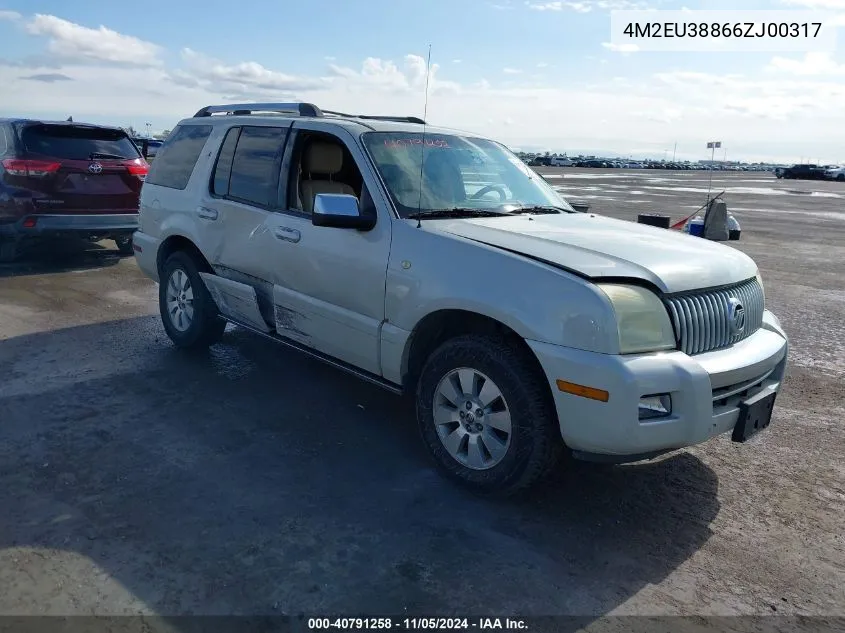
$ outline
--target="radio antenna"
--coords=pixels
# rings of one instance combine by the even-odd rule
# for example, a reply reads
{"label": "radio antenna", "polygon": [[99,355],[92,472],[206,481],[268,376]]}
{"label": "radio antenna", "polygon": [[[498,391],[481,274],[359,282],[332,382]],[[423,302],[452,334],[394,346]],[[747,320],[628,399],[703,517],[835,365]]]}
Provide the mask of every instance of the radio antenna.
{"label": "radio antenna", "polygon": [[429,87],[429,82],[431,66],[431,44],[429,44],[427,62],[425,88],[424,109],[421,151],[421,157],[418,201],[417,224],[417,228],[421,228],[421,203],[424,171],[425,149],[425,145],[427,118],[427,111]]}

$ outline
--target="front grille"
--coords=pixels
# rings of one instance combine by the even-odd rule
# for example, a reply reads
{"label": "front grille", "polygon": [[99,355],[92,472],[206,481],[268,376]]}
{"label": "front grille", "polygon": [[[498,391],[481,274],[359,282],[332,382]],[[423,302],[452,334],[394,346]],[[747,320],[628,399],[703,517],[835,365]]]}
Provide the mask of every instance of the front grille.
{"label": "front grille", "polygon": [[[764,296],[762,288],[755,278],[729,287],[712,290],[699,291],[667,297],[667,305],[674,328],[680,350],[690,355],[702,353],[726,347],[744,339],[756,332],[762,325],[764,306]],[[736,333],[731,322],[731,299],[739,300],[745,311],[745,326],[741,332]]]}

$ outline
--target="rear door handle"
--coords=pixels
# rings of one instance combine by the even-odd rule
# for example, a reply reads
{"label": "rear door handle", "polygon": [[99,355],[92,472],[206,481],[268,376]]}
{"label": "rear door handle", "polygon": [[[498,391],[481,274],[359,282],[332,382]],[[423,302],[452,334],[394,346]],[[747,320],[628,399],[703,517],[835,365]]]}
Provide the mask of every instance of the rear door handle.
{"label": "rear door handle", "polygon": [[212,220],[216,220],[218,217],[218,210],[212,209],[206,207],[200,206],[196,210],[198,216],[205,219]]}
{"label": "rear door handle", "polygon": [[279,227],[274,230],[274,235],[277,239],[282,240],[289,241],[295,243],[299,242],[301,238],[301,234],[298,230],[286,227]]}

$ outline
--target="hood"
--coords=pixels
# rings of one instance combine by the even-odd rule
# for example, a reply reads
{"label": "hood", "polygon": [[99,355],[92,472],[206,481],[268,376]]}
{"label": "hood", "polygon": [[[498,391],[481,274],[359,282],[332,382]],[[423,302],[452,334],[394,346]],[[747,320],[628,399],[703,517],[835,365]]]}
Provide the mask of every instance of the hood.
{"label": "hood", "polygon": [[729,246],[677,231],[587,214],[577,213],[429,221],[430,228],[466,238],[535,258],[592,279],[609,278],[634,278],[648,281],[664,292],[671,293],[725,285],[749,279],[757,274],[757,266],[749,256]]}

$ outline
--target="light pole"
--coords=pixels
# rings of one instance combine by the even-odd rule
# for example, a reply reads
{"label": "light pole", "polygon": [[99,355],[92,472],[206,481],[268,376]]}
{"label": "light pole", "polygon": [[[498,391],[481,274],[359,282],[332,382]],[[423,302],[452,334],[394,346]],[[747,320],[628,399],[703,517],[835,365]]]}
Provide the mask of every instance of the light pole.
{"label": "light pole", "polygon": [[721,141],[712,141],[707,143],[707,148],[711,150],[711,158],[708,184],[707,203],[708,205],[710,201],[710,197],[712,182],[712,174],[714,166],[715,158],[715,148],[721,148]]}
{"label": "light pole", "polygon": [[146,122],[147,134],[147,138],[150,138],[151,136],[151,124],[150,122]]}

